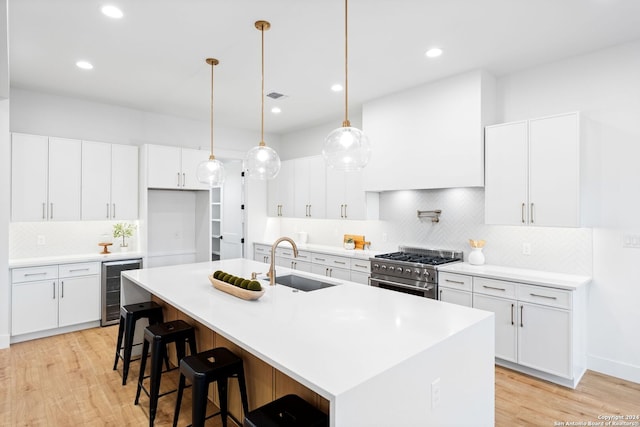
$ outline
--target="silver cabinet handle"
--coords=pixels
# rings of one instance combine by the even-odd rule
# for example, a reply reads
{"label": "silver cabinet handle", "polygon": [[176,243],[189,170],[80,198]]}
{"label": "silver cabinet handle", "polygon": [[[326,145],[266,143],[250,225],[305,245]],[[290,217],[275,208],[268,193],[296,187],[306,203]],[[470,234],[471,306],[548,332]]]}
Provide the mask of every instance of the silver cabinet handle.
{"label": "silver cabinet handle", "polygon": [[46,204],[44,201],[42,204],[42,219],[46,219]]}
{"label": "silver cabinet handle", "polygon": [[345,265],[346,263],[346,262],[334,260],[335,265],[336,264]]}
{"label": "silver cabinet handle", "polygon": [[465,283],[461,281],[452,280],[448,279],[445,279],[446,282],[460,284],[460,285],[464,285]]}
{"label": "silver cabinet handle", "polygon": [[114,202],[112,205],[112,216],[115,220],[116,216],[116,206]]}
{"label": "silver cabinet handle", "polygon": [[24,275],[25,277],[32,276],[46,275],[48,273],[46,272],[40,272],[36,273],[25,273]]}
{"label": "silver cabinet handle", "polygon": [[89,268],[81,268],[77,269],[70,269],[69,272],[87,271],[89,271]]}
{"label": "silver cabinet handle", "polygon": [[439,300],[442,300],[442,295],[443,291],[444,290],[440,289],[439,296]]}
{"label": "silver cabinet handle", "polygon": [[341,208],[340,206],[341,212],[341,218],[344,218],[344,204],[341,204]]}
{"label": "silver cabinet handle", "polygon": [[520,314],[520,327],[523,327],[523,305],[521,305],[520,308],[521,313]]}
{"label": "silver cabinet handle", "polygon": [[506,290],[507,289],[494,287],[483,285],[483,288],[488,289],[496,290],[505,292]]}
{"label": "silver cabinet handle", "polygon": [[177,187],[180,187],[180,172],[177,172]]}
{"label": "silver cabinet handle", "polygon": [[308,205],[308,216],[310,217],[312,216],[311,211],[311,205]]}
{"label": "silver cabinet handle", "polygon": [[511,307],[511,324],[514,325],[514,305],[512,302]]}
{"label": "silver cabinet handle", "polygon": [[534,203],[531,203],[530,206],[530,223],[533,224],[534,222]]}
{"label": "silver cabinet handle", "polygon": [[50,205],[50,219],[53,219],[53,202],[51,202]]}
{"label": "silver cabinet handle", "polygon": [[61,298],[64,298],[64,281],[61,281]]}
{"label": "silver cabinet handle", "polygon": [[56,297],[55,286],[55,282],[52,282],[53,295],[53,299],[57,298]]}
{"label": "silver cabinet handle", "polygon": [[185,187],[186,183],[186,175],[183,171],[182,176],[182,187]]}
{"label": "silver cabinet handle", "polygon": [[347,206],[349,205],[345,204],[344,207],[344,218],[347,218]]}
{"label": "silver cabinet handle", "polygon": [[524,201],[521,206],[521,221],[524,225],[526,221],[525,216],[526,209]]}
{"label": "silver cabinet handle", "polygon": [[329,270],[329,277],[332,277],[332,268],[327,269]]}
{"label": "silver cabinet handle", "polygon": [[325,261],[325,259],[323,258],[316,257],[315,259],[319,261]]}
{"label": "silver cabinet handle", "polygon": [[557,300],[557,297],[553,296],[540,295],[538,294],[530,293],[530,296],[542,298],[554,300]]}
{"label": "silver cabinet handle", "polygon": [[106,218],[108,219],[110,216],[109,203],[106,203]]}
{"label": "silver cabinet handle", "polygon": [[329,268],[325,268],[325,276],[329,276]]}
{"label": "silver cabinet handle", "polygon": [[366,265],[358,264],[354,264],[355,267],[366,268],[368,267]]}

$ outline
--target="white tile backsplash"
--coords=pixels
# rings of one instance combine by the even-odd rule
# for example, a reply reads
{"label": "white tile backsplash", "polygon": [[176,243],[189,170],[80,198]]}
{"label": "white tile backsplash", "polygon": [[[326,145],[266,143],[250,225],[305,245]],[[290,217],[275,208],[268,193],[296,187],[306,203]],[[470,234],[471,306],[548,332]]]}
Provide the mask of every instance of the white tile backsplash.
{"label": "white tile backsplash", "polygon": [[[309,243],[332,245],[340,245],[344,234],[362,234],[372,242],[371,249],[382,251],[396,250],[399,245],[412,245],[437,248],[463,250],[467,259],[470,249],[468,239],[482,239],[487,242],[484,251],[486,263],[491,264],[575,274],[592,275],[592,230],[584,228],[555,228],[523,226],[492,226],[484,224],[484,190],[480,188],[456,188],[450,189],[383,192],[380,196],[380,221],[281,219],[280,233],[294,237],[297,231],[309,232]],[[432,223],[430,219],[417,219],[417,210],[432,210],[441,209],[440,223]],[[522,250],[523,242],[531,245],[531,255],[524,255]]]}
{"label": "white tile backsplash", "polygon": [[[119,252],[119,244],[112,236],[113,224],[119,221],[63,221],[59,222],[14,222],[9,224],[9,259],[35,258],[40,257],[72,255],[80,254],[99,253],[103,249],[97,244],[105,241],[114,243],[110,248],[111,252]],[[133,238],[127,239],[131,251],[135,251],[139,247],[138,240],[138,233],[134,232]],[[45,243],[42,245],[38,245],[38,236],[43,236]]]}

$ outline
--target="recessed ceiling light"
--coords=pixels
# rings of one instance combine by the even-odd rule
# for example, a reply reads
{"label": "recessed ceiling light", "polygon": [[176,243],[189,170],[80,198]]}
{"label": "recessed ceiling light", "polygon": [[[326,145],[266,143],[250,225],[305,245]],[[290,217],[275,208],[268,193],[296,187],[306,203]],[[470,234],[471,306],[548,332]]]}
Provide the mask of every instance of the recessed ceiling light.
{"label": "recessed ceiling light", "polygon": [[426,51],[425,55],[430,58],[434,58],[439,56],[443,53],[442,49],[438,48],[432,48],[427,51]]}
{"label": "recessed ceiling light", "polygon": [[277,114],[281,113],[282,110],[278,107],[273,107],[271,110],[272,113]]}
{"label": "recessed ceiling light", "polygon": [[80,60],[82,61],[76,61],[76,66],[82,69],[89,70],[93,69],[93,65],[87,61]]}
{"label": "recessed ceiling light", "polygon": [[343,90],[343,86],[340,84],[335,84],[331,86],[331,90],[335,92],[339,92]]}
{"label": "recessed ceiling light", "polygon": [[106,5],[101,8],[101,12],[105,15],[111,18],[118,19],[122,18],[123,17],[123,13],[120,9],[115,6],[111,5]]}

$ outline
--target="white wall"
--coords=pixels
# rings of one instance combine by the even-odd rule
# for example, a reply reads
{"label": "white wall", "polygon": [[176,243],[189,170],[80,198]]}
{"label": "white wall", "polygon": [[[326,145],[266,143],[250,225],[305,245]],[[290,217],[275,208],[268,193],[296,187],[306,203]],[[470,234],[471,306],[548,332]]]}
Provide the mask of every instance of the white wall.
{"label": "white wall", "polygon": [[640,199],[638,190],[640,186],[640,118],[640,41],[601,51],[513,74],[500,79],[499,86],[503,120],[508,121],[574,110],[580,110],[585,126],[587,179],[594,188],[597,203],[593,207],[593,281],[590,291],[589,316],[589,353],[588,368],[601,371],[640,383],[640,342],[638,338],[640,290],[638,279],[640,272],[640,249],[622,248],[622,236],[627,233],[640,234]]}
{"label": "white wall", "polygon": [[9,192],[10,184],[10,144],[9,123],[10,119],[9,112],[10,105],[8,89],[9,85],[8,50],[8,33],[7,0],[0,0],[0,27],[5,31],[0,31],[0,349],[9,346],[9,323],[10,304],[8,264],[8,229],[10,214]]}

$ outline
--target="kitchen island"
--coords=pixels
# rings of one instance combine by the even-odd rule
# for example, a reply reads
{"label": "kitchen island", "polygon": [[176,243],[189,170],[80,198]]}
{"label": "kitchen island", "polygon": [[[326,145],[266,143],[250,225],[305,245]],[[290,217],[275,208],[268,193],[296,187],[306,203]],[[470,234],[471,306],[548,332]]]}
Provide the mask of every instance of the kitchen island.
{"label": "kitchen island", "polygon": [[[249,278],[252,272],[265,272],[266,264],[244,259],[229,260],[127,271],[122,275],[122,303],[127,304],[149,300],[152,296],[170,305],[180,312],[316,393],[328,402],[331,426],[452,425],[494,425],[494,317],[492,313],[306,273],[295,274],[331,281],[337,286],[304,293],[281,285],[271,287],[263,280],[266,293],[257,301],[246,301],[212,288],[207,276],[219,269],[237,276]],[[277,268],[278,277],[293,272],[285,268]],[[247,380],[250,392],[256,389],[249,372]],[[279,394],[272,390],[273,399]]]}

